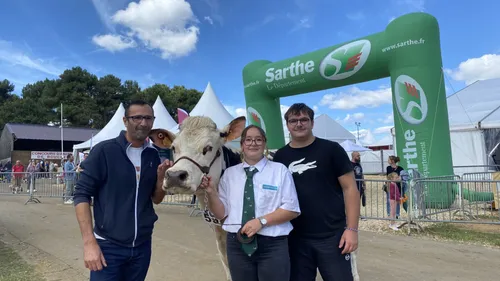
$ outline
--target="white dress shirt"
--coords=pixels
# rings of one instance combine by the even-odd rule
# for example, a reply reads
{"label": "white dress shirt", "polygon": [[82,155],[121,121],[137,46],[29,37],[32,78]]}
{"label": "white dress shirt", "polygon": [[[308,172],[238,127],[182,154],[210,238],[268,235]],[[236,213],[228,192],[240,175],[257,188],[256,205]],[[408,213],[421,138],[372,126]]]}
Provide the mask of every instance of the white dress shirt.
{"label": "white dress shirt", "polygon": [[[253,180],[255,207],[255,212],[256,218],[266,215],[273,212],[279,208],[286,210],[300,213],[299,203],[292,175],[286,167],[280,163],[270,161],[265,157],[254,166],[259,171],[253,175]],[[250,166],[245,162],[226,169],[219,183],[219,197],[225,208],[225,213],[226,219],[222,228],[228,232],[236,233],[241,227],[243,207],[243,201],[246,178],[246,174],[244,168]],[[290,222],[286,222],[282,224],[263,227],[257,234],[275,237],[277,236],[288,235],[293,228]]]}

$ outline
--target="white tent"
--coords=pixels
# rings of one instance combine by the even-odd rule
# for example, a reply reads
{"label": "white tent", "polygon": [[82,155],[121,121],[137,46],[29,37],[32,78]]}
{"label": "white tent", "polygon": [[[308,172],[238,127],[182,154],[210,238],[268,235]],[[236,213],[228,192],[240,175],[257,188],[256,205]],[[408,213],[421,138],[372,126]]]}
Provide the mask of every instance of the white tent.
{"label": "white tent", "polygon": [[94,146],[98,143],[105,140],[117,137],[122,130],[126,130],[125,126],[123,122],[123,117],[125,113],[125,109],[121,103],[111,119],[99,133],[94,136],[90,139],[82,143],[73,146],[73,153],[75,156],[77,151],[86,149],[90,148]]}
{"label": "white tent", "polygon": [[[220,101],[217,97],[209,81],[206,87],[203,94],[200,99],[191,112],[189,112],[189,116],[206,116],[211,118],[216,124],[219,129],[222,129],[231,122],[234,118],[227,110]],[[228,144],[235,148],[240,148],[239,140],[235,140]],[[178,133],[179,129],[179,125],[176,125],[169,130],[174,133]]]}
{"label": "white tent", "polygon": [[[453,166],[464,166],[495,165],[495,159],[500,159],[499,149],[500,135],[500,79],[490,79],[486,80],[478,81],[447,97],[447,104],[450,127],[450,132]],[[465,172],[481,172],[487,170],[487,167],[463,168],[455,168],[455,174],[461,174]],[[394,130],[391,131],[394,137]]]}
{"label": "white tent", "polygon": [[[217,97],[210,83],[209,82],[203,94],[200,99],[191,112],[189,112],[189,116],[205,116],[209,117],[216,123],[218,128],[221,129],[231,122],[234,118],[226,109]],[[177,133],[179,129],[178,125],[176,125],[171,128],[172,133]]]}
{"label": "white tent", "polygon": [[177,125],[177,124],[171,116],[161,100],[160,96],[157,96],[157,98],[153,106],[152,107],[154,111],[155,119],[152,130],[153,129],[169,129]]}
{"label": "white tent", "polygon": [[364,147],[353,142],[349,140],[346,140],[339,144],[344,148],[344,150],[347,152],[353,152],[355,151],[360,152],[367,151],[371,151],[371,149]]}
{"label": "white tent", "polygon": [[326,114],[322,114],[315,118],[314,122],[313,133],[317,137],[340,143],[346,140],[349,140],[355,142],[356,139],[354,135]]}

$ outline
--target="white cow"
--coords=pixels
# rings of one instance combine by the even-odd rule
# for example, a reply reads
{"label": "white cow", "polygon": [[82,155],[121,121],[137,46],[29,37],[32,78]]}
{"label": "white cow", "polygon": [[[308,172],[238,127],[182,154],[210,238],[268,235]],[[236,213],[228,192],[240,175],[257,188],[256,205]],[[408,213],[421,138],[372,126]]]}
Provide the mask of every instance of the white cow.
{"label": "white cow", "polygon": [[[222,170],[226,168],[227,164],[223,156],[223,146],[229,141],[239,138],[245,126],[246,121],[246,117],[239,117],[233,120],[223,129],[219,130],[214,122],[209,117],[191,116],[184,120],[177,135],[162,129],[153,131],[150,137],[153,139],[154,143],[162,147],[167,147],[172,149],[174,165],[166,171],[163,189],[170,194],[194,194],[199,198],[200,208],[204,211],[206,206],[205,197],[205,192],[198,188],[201,183],[204,174],[211,176],[213,184],[217,189]],[[219,224],[213,227],[216,235],[216,244],[228,281],[231,281],[226,252],[226,233]],[[352,252],[351,257],[354,280],[359,281],[356,264],[356,255]]]}

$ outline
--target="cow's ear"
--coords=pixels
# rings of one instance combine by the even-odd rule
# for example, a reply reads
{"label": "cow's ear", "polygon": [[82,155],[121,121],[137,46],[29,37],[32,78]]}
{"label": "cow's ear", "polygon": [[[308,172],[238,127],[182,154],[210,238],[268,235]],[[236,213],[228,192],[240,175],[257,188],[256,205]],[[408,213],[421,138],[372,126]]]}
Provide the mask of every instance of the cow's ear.
{"label": "cow's ear", "polygon": [[150,132],[149,136],[153,143],[157,146],[161,148],[170,148],[175,138],[175,134],[167,130],[163,129],[155,129]]}
{"label": "cow's ear", "polygon": [[245,116],[241,116],[232,120],[224,129],[221,133],[221,137],[225,138],[225,141],[231,141],[240,137],[243,130],[244,130],[246,122],[246,118]]}

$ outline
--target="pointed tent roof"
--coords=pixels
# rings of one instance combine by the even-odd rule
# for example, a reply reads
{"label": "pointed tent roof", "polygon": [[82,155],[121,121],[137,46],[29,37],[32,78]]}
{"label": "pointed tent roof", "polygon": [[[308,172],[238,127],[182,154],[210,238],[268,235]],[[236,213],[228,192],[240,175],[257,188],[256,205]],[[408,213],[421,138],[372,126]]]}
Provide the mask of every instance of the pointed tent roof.
{"label": "pointed tent roof", "polygon": [[326,114],[322,114],[315,118],[314,122],[313,133],[315,136],[340,143],[346,140],[350,140],[355,141],[355,136],[350,132]]}
{"label": "pointed tent roof", "polygon": [[193,109],[189,114],[191,116],[205,116],[209,117],[217,124],[218,128],[223,128],[233,120],[234,118],[226,109],[217,97],[209,81],[202,96],[196,105]]}
{"label": "pointed tent roof", "polygon": [[73,151],[77,150],[91,148],[89,147],[94,146],[98,143],[105,140],[117,137],[122,130],[126,130],[125,126],[123,122],[123,117],[125,114],[125,109],[122,103],[121,103],[111,119],[105,126],[101,131],[92,138],[82,143],[73,146]]}
{"label": "pointed tent roof", "polygon": [[152,129],[169,129],[177,125],[177,124],[171,116],[161,100],[160,96],[157,96],[157,98],[153,106],[152,107],[154,111],[155,119]]}

